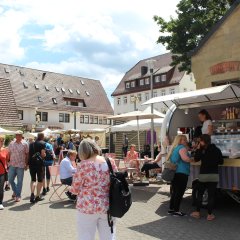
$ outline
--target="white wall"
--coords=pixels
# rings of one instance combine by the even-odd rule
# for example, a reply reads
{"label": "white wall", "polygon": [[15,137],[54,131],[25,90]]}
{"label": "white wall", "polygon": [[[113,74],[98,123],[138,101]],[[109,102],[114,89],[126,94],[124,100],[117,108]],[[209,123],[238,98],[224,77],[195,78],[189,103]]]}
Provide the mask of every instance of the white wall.
{"label": "white wall", "polygon": [[187,74],[186,72],[182,79],[179,86],[180,88],[180,92],[185,92],[192,91],[196,90],[196,85],[194,75],[193,73]]}
{"label": "white wall", "polygon": [[[67,130],[68,129],[73,129],[74,127],[74,114],[70,112],[59,111],[42,109],[38,108],[37,111],[42,112],[48,112],[48,121],[46,122],[40,122],[39,125],[45,126],[44,128],[48,127],[49,126],[63,126],[63,129]],[[36,121],[35,116],[35,109],[25,108],[18,108],[18,110],[23,110],[23,119],[22,121],[23,125],[32,124],[34,125]],[[109,127],[109,125],[97,124],[86,124],[80,123],[80,114],[76,113],[76,128],[82,130],[86,130],[100,128],[105,128]],[[68,123],[59,122],[59,113],[69,113],[70,115],[70,122]],[[102,116],[106,117],[106,115],[103,115],[99,114],[96,116]],[[93,114],[89,114],[87,113],[83,115],[95,115]]]}

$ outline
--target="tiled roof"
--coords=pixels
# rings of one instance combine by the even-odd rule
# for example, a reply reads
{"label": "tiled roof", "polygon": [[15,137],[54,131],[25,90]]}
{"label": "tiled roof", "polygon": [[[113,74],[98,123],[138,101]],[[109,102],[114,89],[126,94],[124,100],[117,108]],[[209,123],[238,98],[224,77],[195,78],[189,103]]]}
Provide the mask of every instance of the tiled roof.
{"label": "tiled roof", "polygon": [[22,126],[18,116],[18,112],[17,109],[12,90],[11,85],[9,79],[0,78],[0,126],[3,127],[10,128],[8,129],[15,128],[21,128]]}
{"label": "tiled roof", "polygon": [[[91,113],[113,115],[113,110],[102,85],[100,81],[56,73],[9,65],[4,64],[0,64],[0,77],[4,76],[5,78],[9,78],[12,88],[17,107],[37,107],[40,109],[46,109],[64,111],[75,111],[87,113]],[[65,98],[72,98],[82,100],[84,100],[86,107],[82,107],[66,106]],[[54,97],[56,100],[57,104],[52,103]],[[28,87],[24,88],[24,83]],[[65,92],[61,91],[65,88]],[[39,101],[39,97],[41,97],[41,101]],[[38,89],[35,88],[37,84]]]}
{"label": "tiled roof", "polygon": [[211,37],[222,25],[228,18],[239,6],[240,9],[240,0],[236,0],[232,5],[230,9],[227,12],[213,27],[208,33],[200,42],[196,48],[191,52],[189,54],[190,56],[194,56],[205,44]]}
{"label": "tiled roof", "polygon": [[147,61],[151,59],[155,60],[154,65],[154,75],[165,73],[172,71],[172,76],[169,82],[166,82],[167,85],[163,86],[164,87],[177,84],[180,82],[185,73],[183,72],[179,72],[178,67],[176,67],[170,66],[172,62],[172,54],[170,53],[165,53],[167,54],[160,55],[150,58],[139,61],[135,66],[128,71],[122,79],[119,84],[115,90],[112,94],[112,96],[116,96],[128,93],[128,90],[125,89],[125,82],[131,80],[143,78],[149,76],[149,71],[146,75],[142,76],[141,75],[141,67],[146,66],[147,66]]}

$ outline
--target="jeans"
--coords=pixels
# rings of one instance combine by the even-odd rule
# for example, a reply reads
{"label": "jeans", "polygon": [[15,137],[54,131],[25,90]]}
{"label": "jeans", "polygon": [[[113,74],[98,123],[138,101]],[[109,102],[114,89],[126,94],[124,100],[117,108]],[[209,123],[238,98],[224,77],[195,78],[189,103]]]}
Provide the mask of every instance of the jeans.
{"label": "jeans", "polygon": [[1,174],[3,175],[0,175],[0,204],[2,204],[3,203],[4,191],[5,175],[5,174]]}
{"label": "jeans", "polygon": [[170,210],[175,210],[173,211],[178,212],[180,207],[181,202],[187,186],[188,179],[188,175],[180,173],[176,173],[172,182],[172,193],[170,201]]}
{"label": "jeans", "polygon": [[141,172],[144,172],[145,170],[146,177],[149,178],[149,170],[154,169],[160,168],[158,164],[156,163],[145,163],[141,169]]}
{"label": "jeans", "polygon": [[208,192],[208,206],[207,204],[208,214],[211,215],[212,213],[212,209],[213,211],[215,200],[215,196],[218,182],[199,182],[198,188],[197,205],[197,209],[195,209],[199,212],[201,208],[203,195],[206,189]]}
{"label": "jeans", "polygon": [[[9,183],[11,184],[12,189],[16,196],[20,198],[21,196],[22,187],[23,183],[24,172],[24,168],[20,168],[11,166],[10,165],[8,175],[9,179]],[[15,183],[15,179],[17,176],[17,183]]]}
{"label": "jeans", "polygon": [[99,240],[115,240],[116,228],[116,222],[114,218],[114,223],[113,234],[111,234],[111,229],[108,224],[107,215],[108,214],[85,214],[78,211],[77,212],[77,220],[78,240],[94,240],[95,238],[96,229],[98,230],[99,236]]}

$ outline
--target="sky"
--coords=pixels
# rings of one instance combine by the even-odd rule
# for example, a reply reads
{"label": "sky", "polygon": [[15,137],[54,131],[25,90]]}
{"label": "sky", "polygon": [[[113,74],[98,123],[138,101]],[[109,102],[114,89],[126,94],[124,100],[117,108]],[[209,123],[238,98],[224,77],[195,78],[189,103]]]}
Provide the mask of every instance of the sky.
{"label": "sky", "polygon": [[159,33],[159,28],[153,20],[153,15],[158,15],[166,19],[175,15],[176,6],[179,0],[168,0],[170,1],[156,0],[141,1],[137,0],[123,0],[119,1],[109,0],[12,0],[0,0],[0,27],[1,31],[0,44],[0,62],[3,63],[24,66],[49,71],[101,80],[102,83],[109,97],[116,87],[122,78],[124,74],[140,60],[149,57],[158,55],[166,52],[165,47],[156,43]]}

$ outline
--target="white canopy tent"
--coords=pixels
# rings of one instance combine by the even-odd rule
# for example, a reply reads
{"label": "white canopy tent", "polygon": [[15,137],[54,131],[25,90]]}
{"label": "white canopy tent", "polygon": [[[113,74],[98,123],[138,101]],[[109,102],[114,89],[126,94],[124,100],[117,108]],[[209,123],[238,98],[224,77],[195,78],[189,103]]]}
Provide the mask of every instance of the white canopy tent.
{"label": "white canopy tent", "polygon": [[14,135],[15,133],[15,131],[6,130],[6,129],[0,127],[0,134],[3,135]]}
{"label": "white canopy tent", "polygon": [[52,134],[53,133],[51,129],[47,128],[41,132],[45,135],[43,136],[48,136]]}
{"label": "white canopy tent", "polygon": [[[124,131],[125,132],[134,131],[138,131],[138,129],[137,120],[132,120],[123,124],[117,125],[111,127],[111,132],[120,132]],[[139,120],[139,130],[142,131],[147,130],[151,128],[151,120],[149,119],[145,119],[147,120]],[[154,119],[154,126],[157,128],[161,128],[162,122],[163,122],[163,118],[159,119]]]}
{"label": "white canopy tent", "polygon": [[165,115],[154,109],[153,113],[151,113],[151,107],[147,107],[144,111],[135,111],[118,115],[117,115],[110,117],[109,118],[109,119],[116,120],[123,120],[127,121],[136,120],[137,124],[138,140],[138,149],[140,152],[140,141],[139,130],[140,132],[139,120],[148,119],[164,118],[165,116]]}
{"label": "white canopy tent", "polygon": [[190,108],[207,106],[215,104],[226,104],[229,102],[233,103],[234,102],[240,102],[240,87],[236,85],[228,84],[229,85],[225,85],[214,87],[209,88],[201,89],[194,91],[179,93],[153,98],[142,104],[145,105],[157,103],[161,103],[168,107],[169,108],[174,104],[179,108],[183,109]]}

